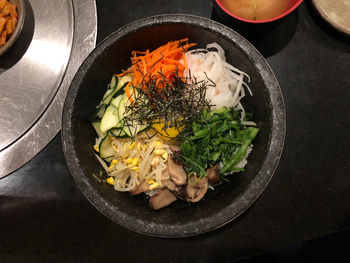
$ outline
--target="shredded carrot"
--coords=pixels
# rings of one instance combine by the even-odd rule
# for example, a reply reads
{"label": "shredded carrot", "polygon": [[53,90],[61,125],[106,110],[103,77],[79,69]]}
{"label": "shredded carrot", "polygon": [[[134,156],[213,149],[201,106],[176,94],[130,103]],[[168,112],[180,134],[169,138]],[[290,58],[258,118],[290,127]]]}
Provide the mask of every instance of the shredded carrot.
{"label": "shredded carrot", "polygon": [[127,70],[119,74],[114,74],[114,76],[119,77],[130,74],[131,72],[132,74],[132,70]]}
{"label": "shredded carrot", "polygon": [[151,52],[149,50],[143,51],[132,51],[131,55],[131,68],[120,74],[117,74],[118,77],[131,74],[133,77],[132,86],[147,90],[146,84],[150,79],[155,80],[159,88],[165,87],[164,79],[171,82],[175,75],[175,74],[183,78],[183,73],[187,66],[184,54],[191,47],[195,46],[195,43],[188,43],[188,38],[175,41],[171,41],[166,44],[159,47]]}
{"label": "shredded carrot", "polygon": [[131,82],[129,82],[125,87],[125,93],[127,97],[132,104],[134,104],[134,98],[133,100],[132,96],[134,92],[133,91],[130,95],[130,91],[129,87],[131,84]]}
{"label": "shredded carrot", "polygon": [[184,67],[187,68],[188,68],[187,65],[186,57],[185,54],[183,54],[182,59],[183,59]]}

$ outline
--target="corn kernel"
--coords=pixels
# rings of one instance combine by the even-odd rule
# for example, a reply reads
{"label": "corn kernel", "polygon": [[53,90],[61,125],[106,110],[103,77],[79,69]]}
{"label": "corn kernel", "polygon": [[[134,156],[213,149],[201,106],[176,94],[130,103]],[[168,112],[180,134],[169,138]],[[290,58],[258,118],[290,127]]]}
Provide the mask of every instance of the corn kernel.
{"label": "corn kernel", "polygon": [[156,141],[155,146],[159,146],[158,147],[163,145],[164,144],[160,141]]}
{"label": "corn kernel", "polygon": [[142,145],[139,141],[137,144],[137,150],[140,151],[142,150]]}
{"label": "corn kernel", "polygon": [[161,156],[165,162],[166,160],[167,162],[168,157],[168,153],[166,150]]}
{"label": "corn kernel", "polygon": [[158,149],[154,150],[154,152],[156,155],[160,155],[164,154],[165,150],[163,149]]}
{"label": "corn kernel", "polygon": [[132,166],[134,167],[130,167],[130,170],[132,170],[136,171],[140,168],[136,166]]}
{"label": "corn kernel", "polygon": [[156,182],[152,179],[148,179],[147,182],[148,184],[152,184]]}
{"label": "corn kernel", "polygon": [[129,156],[128,155],[128,154],[125,155],[121,157],[124,159],[125,159]]}
{"label": "corn kernel", "polygon": [[109,177],[107,180],[107,183],[111,185],[114,185],[115,183],[115,181],[113,177]]}
{"label": "corn kernel", "polygon": [[151,185],[150,186],[150,190],[152,190],[160,186],[158,182],[156,182]]}
{"label": "corn kernel", "polygon": [[135,144],[135,142],[131,142],[129,145],[129,147],[128,147],[130,150],[134,148]]}
{"label": "corn kernel", "polygon": [[97,152],[99,152],[99,146],[98,145],[94,145],[94,150]]}
{"label": "corn kernel", "polygon": [[132,166],[136,166],[138,164],[139,160],[138,158],[134,158],[131,164]]}
{"label": "corn kernel", "polygon": [[118,160],[114,159],[113,161],[112,159],[112,164],[118,164],[120,162]]}
{"label": "corn kernel", "polygon": [[128,165],[133,163],[133,158],[129,158],[126,160],[126,164],[128,164]]}
{"label": "corn kernel", "polygon": [[112,163],[108,168],[110,170],[116,165]]}
{"label": "corn kernel", "polygon": [[155,167],[158,165],[159,161],[159,156],[155,156],[152,160],[151,164],[154,168]]}

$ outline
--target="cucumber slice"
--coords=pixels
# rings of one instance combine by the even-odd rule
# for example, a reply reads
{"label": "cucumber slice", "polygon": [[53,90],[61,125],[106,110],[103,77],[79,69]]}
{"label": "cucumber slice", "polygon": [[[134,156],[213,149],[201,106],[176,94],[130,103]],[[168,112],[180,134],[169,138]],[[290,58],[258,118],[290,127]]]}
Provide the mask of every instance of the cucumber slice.
{"label": "cucumber slice", "polygon": [[118,82],[117,76],[116,78],[113,74],[110,84],[110,88],[113,89],[117,86]]}
{"label": "cucumber slice", "polygon": [[145,123],[140,123],[139,121],[135,121],[126,125],[124,121],[123,120],[126,109],[126,107],[130,105],[131,103],[127,96],[124,93],[124,95],[120,102],[118,111],[120,122],[122,122],[122,127],[126,135],[130,137],[133,137],[140,132],[148,128],[148,125]]}
{"label": "cucumber slice", "polygon": [[[113,92],[114,88],[113,89],[109,88],[108,88],[106,92],[103,97],[102,102],[103,104],[103,100],[104,102],[106,98]],[[109,85],[107,86],[109,87]]]}
{"label": "cucumber slice", "polygon": [[106,107],[106,105],[99,105],[96,109],[96,110],[92,116],[91,119],[92,122],[101,121],[99,120],[103,117]]}
{"label": "cucumber slice", "polygon": [[102,122],[98,121],[95,121],[97,122],[92,122],[92,126],[93,126],[98,136],[101,138],[105,137],[106,134],[101,132],[100,127],[100,123]]}
{"label": "cucumber slice", "polygon": [[117,138],[123,138],[128,137],[124,131],[123,128],[113,128],[109,130],[109,133],[113,136]]}
{"label": "cucumber slice", "polygon": [[120,102],[124,96],[122,95],[120,95],[118,96],[111,101],[111,106],[112,104],[115,108],[119,109],[119,106]]}
{"label": "cucumber slice", "polygon": [[[113,91],[108,94],[109,95],[105,97],[102,102],[103,104],[107,104],[108,105],[111,101],[113,97],[120,89],[125,87],[126,84],[132,80],[133,79],[129,76],[124,76],[115,81],[117,82],[117,84],[113,89]],[[113,75],[111,83],[113,82],[113,77],[115,78]],[[112,90],[112,87],[111,88]]]}
{"label": "cucumber slice", "polygon": [[125,88],[129,82],[129,81],[125,83],[120,87],[122,88],[118,88],[117,92],[115,92],[112,98],[113,99],[120,95],[124,94],[125,90]]}
{"label": "cucumber slice", "polygon": [[147,121],[142,122],[139,126],[138,134],[139,133],[140,133],[151,127],[151,125],[149,125],[145,122]]}
{"label": "cucumber slice", "polygon": [[124,122],[123,120],[125,111],[127,109],[125,109],[129,104],[130,106],[130,102],[126,95],[124,94],[121,99],[120,103],[119,104],[118,113],[119,119],[121,123],[121,126],[123,126]]}
{"label": "cucumber slice", "polygon": [[138,98],[140,96],[138,90],[132,86],[131,85],[127,88],[129,89],[129,93],[131,97],[132,101],[136,101],[135,97],[136,98]]}
{"label": "cucumber slice", "polygon": [[127,136],[132,137],[134,137],[139,133],[145,130],[148,126],[146,123],[142,123],[135,121],[133,123],[126,125],[123,126],[123,129]]}
{"label": "cucumber slice", "polygon": [[117,126],[121,125],[118,113],[118,109],[113,106],[114,105],[109,105],[106,110],[102,118],[100,125],[100,131],[103,133],[107,132],[110,129]]}
{"label": "cucumber slice", "polygon": [[98,110],[96,116],[100,118],[102,118],[106,109],[106,105],[102,105]]}
{"label": "cucumber slice", "polygon": [[108,163],[109,162],[114,158],[114,154],[115,154],[114,150],[112,147],[112,142],[111,138],[107,135],[101,140],[99,147],[99,150],[101,158],[105,159]]}

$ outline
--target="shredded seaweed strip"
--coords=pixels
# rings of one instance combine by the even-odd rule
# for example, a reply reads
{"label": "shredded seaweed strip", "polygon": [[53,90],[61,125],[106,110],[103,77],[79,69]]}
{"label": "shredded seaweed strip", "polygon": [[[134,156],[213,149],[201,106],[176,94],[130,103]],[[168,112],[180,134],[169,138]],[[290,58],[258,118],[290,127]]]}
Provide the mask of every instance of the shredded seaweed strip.
{"label": "shredded seaweed strip", "polygon": [[156,78],[149,78],[146,82],[144,78],[143,88],[138,87],[134,87],[135,91],[133,95],[133,103],[130,103],[126,108],[124,119],[124,125],[133,125],[133,123],[145,123],[157,133],[157,131],[150,126],[153,124],[164,123],[163,129],[166,133],[166,129],[175,127],[180,132],[194,121],[200,117],[204,109],[209,110],[212,106],[206,98],[206,90],[209,85],[215,85],[210,79],[197,81],[195,77],[184,78],[179,76],[177,69],[172,75],[170,79],[163,75],[161,71],[158,72],[162,79],[159,82],[159,76]]}

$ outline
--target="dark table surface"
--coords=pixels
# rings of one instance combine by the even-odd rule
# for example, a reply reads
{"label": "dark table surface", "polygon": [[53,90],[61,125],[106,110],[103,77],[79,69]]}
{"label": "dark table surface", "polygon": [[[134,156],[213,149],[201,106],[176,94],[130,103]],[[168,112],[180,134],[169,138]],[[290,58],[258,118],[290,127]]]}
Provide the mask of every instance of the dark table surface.
{"label": "dark table surface", "polygon": [[61,145],[60,134],[36,157],[22,168],[0,181],[0,262],[59,261],[73,262],[77,260],[84,262],[112,259],[118,261],[182,261],[217,262],[231,261],[348,229],[350,225],[350,105],[350,38],[332,29],[318,17],[309,2],[304,3],[286,19],[263,30],[263,34],[251,34],[256,29],[237,28],[237,24],[222,20],[214,13],[212,0],[159,0],[155,1],[139,0],[120,1],[98,0],[98,42],[112,32],[131,21],[148,16],[164,13],[188,13],[218,20],[236,29],[248,37],[267,59],[279,82],[284,96],[287,116],[287,128],[284,152],[272,181],[255,204],[236,220],[217,230],[200,236],[182,239],[164,239],[144,236],[122,228],[99,213],[85,198],[74,183],[66,164]]}

